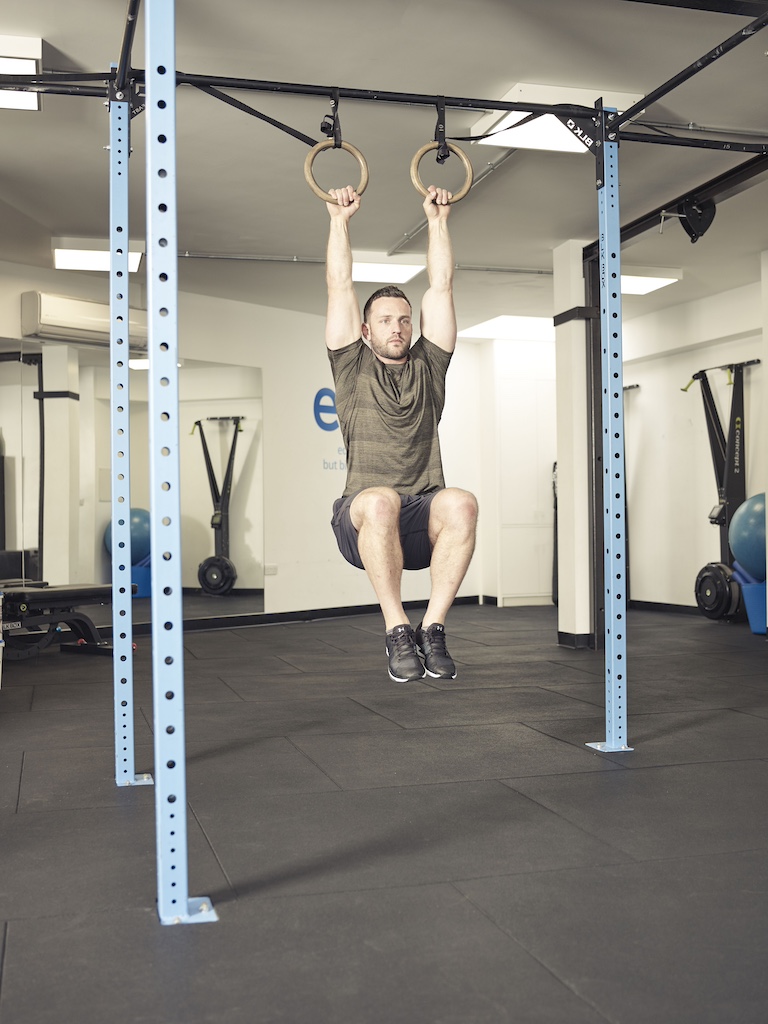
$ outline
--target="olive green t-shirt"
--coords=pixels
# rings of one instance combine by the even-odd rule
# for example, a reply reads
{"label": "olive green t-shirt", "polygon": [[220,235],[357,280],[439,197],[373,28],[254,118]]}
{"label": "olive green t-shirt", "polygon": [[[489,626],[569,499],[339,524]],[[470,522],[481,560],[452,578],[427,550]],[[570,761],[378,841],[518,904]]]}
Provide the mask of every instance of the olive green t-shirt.
{"label": "olive green t-shirt", "polygon": [[344,497],[371,486],[389,486],[401,494],[423,494],[445,486],[437,429],[443,410],[445,398],[445,378],[451,355],[421,336],[411,347],[405,364],[393,365],[382,363],[361,339],[344,348],[328,351],[336,389],[336,409],[347,452],[347,478]]}

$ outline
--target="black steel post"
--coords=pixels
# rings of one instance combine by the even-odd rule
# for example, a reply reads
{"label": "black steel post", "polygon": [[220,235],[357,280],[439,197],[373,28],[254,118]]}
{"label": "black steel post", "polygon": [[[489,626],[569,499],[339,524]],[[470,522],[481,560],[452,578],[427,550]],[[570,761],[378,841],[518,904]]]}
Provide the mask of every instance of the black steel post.
{"label": "black steel post", "polygon": [[713,63],[718,59],[748,39],[768,24],[768,12],[765,12],[742,29],[711,50],[686,68],[649,93],[634,105],[620,115],[620,125],[626,124],[660,99]]}
{"label": "black steel post", "polygon": [[136,28],[136,24],[141,0],[128,0],[128,7],[126,15],[126,23],[117,70],[115,80],[115,88],[117,92],[125,92],[128,85],[131,68],[131,52]]}

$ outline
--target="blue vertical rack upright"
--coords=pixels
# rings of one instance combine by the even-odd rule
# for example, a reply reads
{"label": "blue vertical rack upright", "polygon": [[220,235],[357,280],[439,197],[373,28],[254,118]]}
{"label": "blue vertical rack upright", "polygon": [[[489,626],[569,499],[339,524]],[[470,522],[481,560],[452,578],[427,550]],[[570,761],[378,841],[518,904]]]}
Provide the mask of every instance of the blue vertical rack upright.
{"label": "blue vertical rack upright", "polygon": [[110,294],[111,486],[113,651],[113,669],[115,729],[115,779],[118,786],[147,785],[152,783],[152,775],[135,773],[131,556],[130,517],[130,483],[129,295],[129,201],[130,105],[126,94],[113,82],[109,102],[110,137],[109,154],[110,178]]}
{"label": "blue vertical rack upright", "polygon": [[187,817],[184,706],[183,625],[181,573],[178,358],[178,291],[177,264],[175,6],[173,0],[149,0],[146,10],[147,254],[147,283],[149,339],[149,423],[152,563],[151,578],[152,664],[153,678],[158,915],[162,924],[185,924],[218,920],[209,897],[188,897]]}
{"label": "blue vertical rack upright", "polygon": [[618,153],[619,141],[617,113],[599,104],[596,111],[597,133],[597,176],[599,232],[602,417],[603,506],[605,630],[605,740],[586,744],[600,751],[630,751],[627,741],[626,550],[623,387],[623,365]]}

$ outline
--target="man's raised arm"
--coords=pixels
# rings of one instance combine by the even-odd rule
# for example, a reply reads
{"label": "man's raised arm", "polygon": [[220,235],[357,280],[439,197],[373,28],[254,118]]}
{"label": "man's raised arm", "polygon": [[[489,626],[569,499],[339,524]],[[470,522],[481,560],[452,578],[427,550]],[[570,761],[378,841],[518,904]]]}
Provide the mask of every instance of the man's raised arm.
{"label": "man's raised arm", "polygon": [[361,321],[359,304],[352,280],[352,256],[348,222],[360,206],[360,198],[351,186],[340,189],[331,189],[328,193],[339,200],[338,204],[326,203],[331,218],[326,263],[326,276],[328,299],[326,330],[326,344],[329,349],[339,349],[351,344],[359,338],[361,333]]}
{"label": "man's raised arm", "polygon": [[429,287],[421,302],[421,334],[446,352],[453,352],[456,344],[457,328],[453,296],[454,255],[447,223],[450,208],[449,201],[452,193],[430,186],[423,205],[428,223],[427,264]]}

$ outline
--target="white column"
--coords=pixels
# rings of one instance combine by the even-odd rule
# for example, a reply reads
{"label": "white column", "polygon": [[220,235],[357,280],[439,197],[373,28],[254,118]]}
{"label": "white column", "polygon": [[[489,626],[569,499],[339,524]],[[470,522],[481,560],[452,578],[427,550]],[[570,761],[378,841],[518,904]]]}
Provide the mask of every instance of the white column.
{"label": "white column", "polygon": [[79,583],[79,507],[80,503],[79,406],[79,371],[77,351],[69,345],[45,345],[43,352],[43,376],[45,397],[45,498],[42,578],[52,585]]}
{"label": "white column", "polygon": [[[588,432],[586,339],[585,322],[574,319],[556,328],[557,475],[558,521],[558,633],[568,635],[584,643],[593,630],[591,619],[590,563],[589,440]],[[557,315],[584,304],[583,251],[586,241],[570,240],[553,250],[554,290],[554,308]]]}

